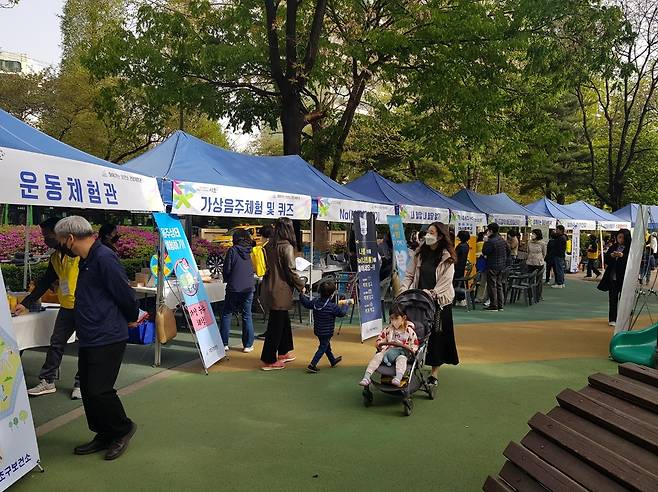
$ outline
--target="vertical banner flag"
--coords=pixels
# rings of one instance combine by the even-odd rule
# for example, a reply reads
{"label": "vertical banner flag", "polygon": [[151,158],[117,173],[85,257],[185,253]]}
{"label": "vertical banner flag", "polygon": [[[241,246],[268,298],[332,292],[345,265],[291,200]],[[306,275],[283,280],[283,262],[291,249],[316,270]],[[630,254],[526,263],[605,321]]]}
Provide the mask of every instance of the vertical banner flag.
{"label": "vertical banner flag", "polygon": [[224,345],[221,338],[218,326],[188,241],[183,228],[179,220],[165,213],[154,213],[154,218],[164,242],[167,253],[173,266],[173,272],[176,277],[195,336],[197,340],[203,364],[206,370],[225,356]]}
{"label": "vertical banner flag", "polygon": [[[4,491],[14,483],[38,465],[39,457],[35,429],[30,406],[19,352],[19,348],[15,338],[7,298],[3,295],[4,299],[0,299],[0,491]],[[5,292],[5,286],[1,270],[0,273],[0,292]]]}
{"label": "vertical banner flag", "polygon": [[354,212],[354,230],[357,253],[360,320],[361,320],[361,335],[362,341],[378,335],[382,329],[381,296],[379,278],[380,264],[378,256],[375,221],[375,214],[371,212]]}
{"label": "vertical banner flag", "polygon": [[580,257],[580,227],[574,227],[573,232],[571,244],[571,256],[570,273],[576,273],[579,271]]}
{"label": "vertical banner flag", "polygon": [[403,226],[402,219],[399,215],[389,215],[387,218],[390,230],[393,248],[393,252],[395,259],[395,264],[399,278],[403,279],[406,273],[409,261],[409,252]]}

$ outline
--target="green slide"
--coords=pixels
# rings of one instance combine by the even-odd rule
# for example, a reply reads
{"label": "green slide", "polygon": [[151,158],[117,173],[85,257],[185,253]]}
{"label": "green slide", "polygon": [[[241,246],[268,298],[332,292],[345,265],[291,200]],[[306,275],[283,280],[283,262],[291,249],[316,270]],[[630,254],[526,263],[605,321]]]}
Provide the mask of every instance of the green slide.
{"label": "green slide", "polygon": [[619,333],[614,335],[610,343],[610,353],[613,359],[620,363],[631,362],[650,367],[654,367],[654,360],[656,349],[658,330],[658,322],[650,327],[642,330],[633,330]]}

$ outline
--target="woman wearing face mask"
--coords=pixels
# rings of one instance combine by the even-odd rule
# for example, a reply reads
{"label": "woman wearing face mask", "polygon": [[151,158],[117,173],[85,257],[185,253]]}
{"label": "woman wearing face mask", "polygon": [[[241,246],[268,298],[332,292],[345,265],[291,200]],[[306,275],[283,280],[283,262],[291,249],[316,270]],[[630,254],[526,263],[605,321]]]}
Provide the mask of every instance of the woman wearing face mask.
{"label": "woman wearing face mask", "polygon": [[623,284],[628,257],[631,245],[631,235],[629,229],[620,229],[616,235],[616,243],[611,246],[605,254],[605,263],[606,267],[601,281],[598,286],[599,290],[608,292],[609,296],[609,326],[616,326],[618,304]]}
{"label": "woman wearing face mask", "polygon": [[416,289],[421,289],[427,292],[441,307],[441,331],[430,335],[426,359],[426,363],[433,367],[428,383],[438,385],[438,371],[440,366],[446,363],[456,365],[459,361],[454,335],[454,328],[452,316],[452,304],[455,294],[452,282],[454,275],[454,264],[457,258],[453,245],[449,238],[449,228],[441,222],[435,222],[428,227],[424,240],[412,258],[411,264],[406,274],[401,290]]}
{"label": "woman wearing face mask", "polygon": [[116,253],[118,253],[117,249],[116,244],[120,238],[117,226],[112,224],[103,224],[100,229],[98,236],[102,244],[109,248]]}

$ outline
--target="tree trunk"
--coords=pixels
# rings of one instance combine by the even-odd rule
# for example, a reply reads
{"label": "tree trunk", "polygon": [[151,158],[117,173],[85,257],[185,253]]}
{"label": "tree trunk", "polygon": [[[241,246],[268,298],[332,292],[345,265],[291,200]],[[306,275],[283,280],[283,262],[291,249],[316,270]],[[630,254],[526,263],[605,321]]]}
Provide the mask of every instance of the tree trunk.
{"label": "tree trunk", "polygon": [[283,134],[283,147],[284,155],[299,155],[301,148],[301,137],[304,124],[303,115],[301,109],[301,102],[298,95],[294,95],[283,98],[280,116]]}

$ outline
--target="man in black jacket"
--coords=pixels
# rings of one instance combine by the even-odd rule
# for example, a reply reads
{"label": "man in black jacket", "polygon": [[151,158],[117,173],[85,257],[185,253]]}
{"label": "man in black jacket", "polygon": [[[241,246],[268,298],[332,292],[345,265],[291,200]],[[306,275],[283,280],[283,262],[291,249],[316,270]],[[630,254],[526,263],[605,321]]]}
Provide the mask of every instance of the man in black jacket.
{"label": "man in black jacket", "polygon": [[511,252],[508,243],[499,234],[499,227],[497,223],[493,223],[488,226],[487,233],[487,238],[483,246],[482,254],[486,258],[487,264],[487,286],[490,299],[490,305],[484,310],[493,311],[502,311],[505,299],[503,285],[503,280],[504,272],[507,267],[509,257]]}
{"label": "man in black jacket", "polygon": [[84,455],[106,450],[105,460],[114,460],[123,454],[136,430],[136,426],[127,416],[114,387],[122,361],[128,337],[128,323],[138,320],[139,308],[126,274],[115,253],[95,239],[93,229],[87,220],[78,216],[70,216],[59,221],[54,229],[62,252],[72,257],[80,257],[74,314],[76,331],[79,342],[78,364],[83,403],[89,428],[97,434],[91,442],[75,447],[74,454]]}

